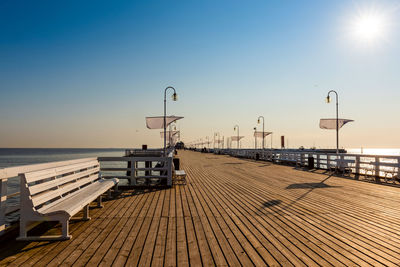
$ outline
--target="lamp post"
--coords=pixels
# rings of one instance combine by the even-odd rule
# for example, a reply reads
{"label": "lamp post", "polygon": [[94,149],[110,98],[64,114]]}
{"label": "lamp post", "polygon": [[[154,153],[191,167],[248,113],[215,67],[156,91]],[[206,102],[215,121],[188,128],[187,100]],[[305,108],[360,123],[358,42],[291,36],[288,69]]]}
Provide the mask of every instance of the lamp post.
{"label": "lamp post", "polygon": [[257,149],[257,140],[256,131],[256,127],[254,127],[254,131],[255,131],[254,135],[255,141],[255,149]]}
{"label": "lamp post", "polygon": [[262,148],[264,151],[264,124],[265,120],[263,116],[259,116],[257,121],[258,125],[260,122],[260,118],[264,119],[263,120],[263,129],[262,144]]}
{"label": "lamp post", "polygon": [[330,103],[330,93],[335,93],[336,97],[336,154],[339,154],[339,129],[338,112],[338,93],[334,90],[330,90],[326,98],[326,102],[329,103]]}
{"label": "lamp post", "polygon": [[172,89],[174,92],[172,96],[172,100],[175,101],[177,101],[177,96],[176,91],[173,87],[169,86],[165,88],[164,95],[164,156],[167,156],[166,151],[166,94],[168,89]]}
{"label": "lamp post", "polygon": [[219,136],[218,137],[217,147],[219,150],[220,146],[220,140],[221,142],[220,137],[221,139],[220,134],[221,133],[217,132],[215,133],[214,134],[214,148],[215,146],[215,137]]}
{"label": "lamp post", "polygon": [[237,144],[238,150],[239,148],[239,126],[237,125],[234,126],[234,132],[237,128],[237,138],[238,136]]}

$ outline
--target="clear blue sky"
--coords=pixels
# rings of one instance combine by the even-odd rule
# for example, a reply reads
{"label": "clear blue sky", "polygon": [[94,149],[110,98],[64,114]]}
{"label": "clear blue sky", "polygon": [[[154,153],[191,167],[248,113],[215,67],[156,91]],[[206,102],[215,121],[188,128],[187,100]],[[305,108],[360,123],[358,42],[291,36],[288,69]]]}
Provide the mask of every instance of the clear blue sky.
{"label": "clear blue sky", "polygon": [[[162,146],[159,131],[145,129],[144,116],[162,115],[163,91],[167,85],[175,86],[179,97],[179,102],[168,101],[169,113],[186,117],[179,124],[184,141],[190,141],[203,137],[217,131],[226,136],[234,135],[233,126],[239,123],[241,135],[246,135],[243,146],[252,146],[252,131],[260,114],[266,117],[266,130],[274,132],[274,144],[278,146],[278,136],[285,135],[293,147],[300,146],[335,147],[335,131],[320,130],[318,126],[319,118],[335,116],[334,103],[326,104],[324,99],[328,90],[335,89],[340,93],[340,117],[354,119],[354,123],[346,125],[341,132],[341,147],[400,147],[399,105],[400,93],[400,18],[399,1],[132,1],[20,1],[2,0],[0,6],[0,147],[132,147],[146,143],[152,146]],[[350,23],[360,10],[371,7],[386,14],[386,34],[370,46],[349,37]]]}

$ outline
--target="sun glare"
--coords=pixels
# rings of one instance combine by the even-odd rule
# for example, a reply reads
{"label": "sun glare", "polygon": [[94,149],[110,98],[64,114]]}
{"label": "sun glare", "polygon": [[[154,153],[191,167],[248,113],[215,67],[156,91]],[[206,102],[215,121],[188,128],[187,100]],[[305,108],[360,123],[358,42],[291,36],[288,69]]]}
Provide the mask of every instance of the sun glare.
{"label": "sun glare", "polygon": [[376,8],[369,8],[371,9],[359,10],[357,15],[353,17],[351,25],[351,34],[352,38],[359,42],[366,44],[371,44],[382,41],[387,37],[388,31],[388,22],[389,18],[383,11]]}
{"label": "sun glare", "polygon": [[374,14],[366,14],[356,19],[358,20],[355,21],[354,30],[356,35],[360,38],[366,40],[370,40],[378,38],[382,35],[385,29],[384,26],[384,21],[382,17],[378,15]]}

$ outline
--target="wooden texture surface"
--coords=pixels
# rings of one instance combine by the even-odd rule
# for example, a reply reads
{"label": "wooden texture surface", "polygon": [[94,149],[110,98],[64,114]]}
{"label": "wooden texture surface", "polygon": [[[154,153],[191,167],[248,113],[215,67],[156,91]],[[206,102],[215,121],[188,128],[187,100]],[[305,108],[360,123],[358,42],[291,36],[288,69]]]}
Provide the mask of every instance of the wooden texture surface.
{"label": "wooden texture surface", "polygon": [[374,184],[299,170],[289,167],[222,156],[185,151],[180,151],[181,165],[187,174],[187,185],[176,186],[170,189],[141,191],[126,191],[112,200],[104,202],[104,208],[91,210],[92,221],[71,223],[70,229],[73,240],[58,242],[16,242],[2,243],[0,247],[0,264],[13,266],[100,265],[180,266],[219,265],[249,266],[278,265],[288,266],[315,265],[352,266],[357,265],[400,265],[400,188]]}

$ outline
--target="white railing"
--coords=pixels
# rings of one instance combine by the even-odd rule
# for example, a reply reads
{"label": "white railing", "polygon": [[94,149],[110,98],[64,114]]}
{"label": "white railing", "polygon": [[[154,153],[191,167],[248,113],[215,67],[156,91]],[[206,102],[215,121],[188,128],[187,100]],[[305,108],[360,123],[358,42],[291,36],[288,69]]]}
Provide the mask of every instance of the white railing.
{"label": "white railing", "polygon": [[357,177],[361,175],[365,177],[373,177],[376,182],[382,182],[382,178],[386,182],[399,183],[400,179],[399,171],[400,167],[400,156],[384,155],[375,155],[353,154],[342,153],[338,155],[334,153],[328,153],[312,151],[286,150],[256,149],[217,149],[213,152],[223,154],[239,157],[264,160],[282,163],[295,163],[302,166],[308,166],[311,156],[314,160],[314,168],[331,170],[329,169],[345,168],[350,169]]}
{"label": "white railing", "polygon": [[19,219],[17,214],[20,208],[19,202],[20,182],[19,174],[44,169],[57,167],[83,162],[90,160],[97,159],[95,158],[86,158],[82,159],[63,161],[46,163],[40,164],[26,165],[1,169],[0,170],[0,235],[4,234],[8,227],[9,222]]}

